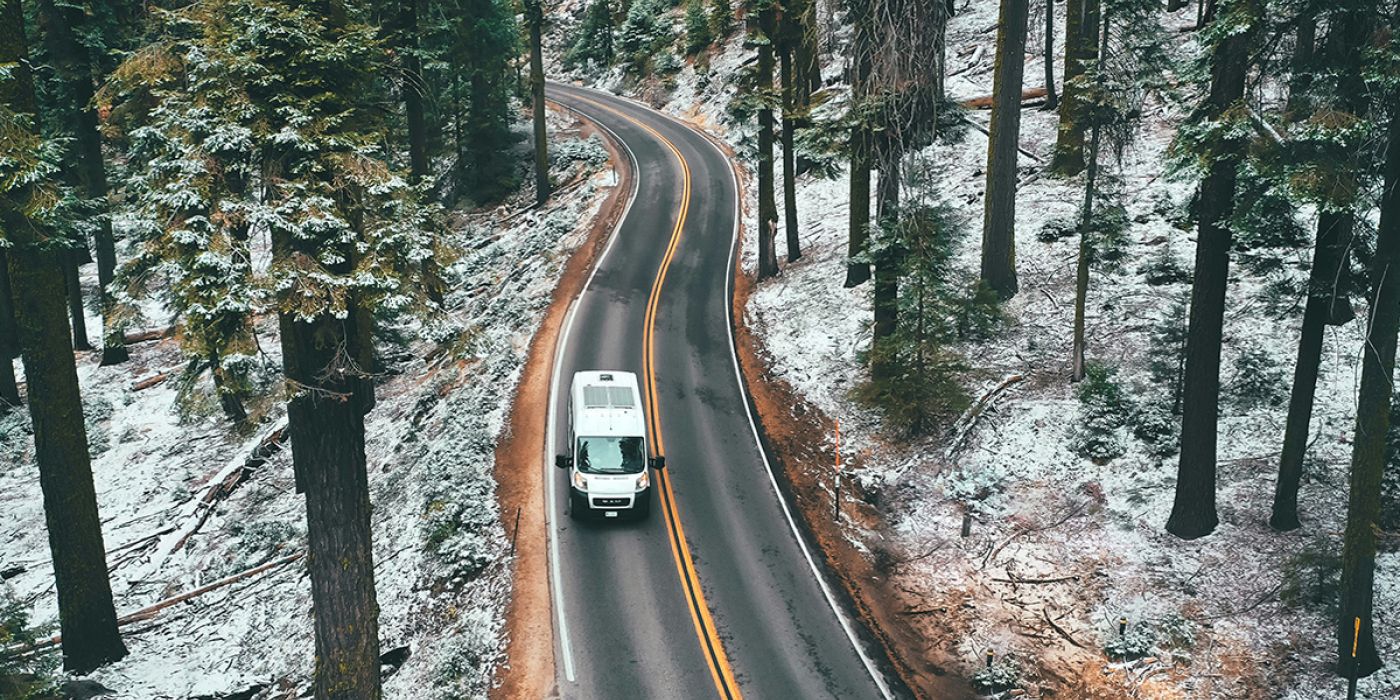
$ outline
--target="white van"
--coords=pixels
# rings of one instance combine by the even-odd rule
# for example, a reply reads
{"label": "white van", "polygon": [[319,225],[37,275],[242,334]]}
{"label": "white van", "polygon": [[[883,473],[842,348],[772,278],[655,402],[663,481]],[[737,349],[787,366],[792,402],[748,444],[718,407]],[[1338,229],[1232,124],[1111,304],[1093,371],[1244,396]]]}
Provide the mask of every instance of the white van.
{"label": "white van", "polygon": [[637,377],[634,373],[618,371],[583,371],[574,374],[570,388],[568,445],[565,453],[556,456],[556,466],[570,470],[570,515],[576,519],[599,513],[604,517],[615,518],[626,512],[641,518],[650,513],[652,493],[649,469],[665,468],[664,457],[648,458],[645,420]]}

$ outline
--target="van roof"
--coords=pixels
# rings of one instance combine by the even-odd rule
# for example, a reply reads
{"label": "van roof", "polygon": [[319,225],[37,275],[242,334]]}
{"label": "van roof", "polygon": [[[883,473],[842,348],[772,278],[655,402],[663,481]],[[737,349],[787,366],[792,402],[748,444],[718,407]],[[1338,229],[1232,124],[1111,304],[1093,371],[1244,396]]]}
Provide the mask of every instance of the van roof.
{"label": "van roof", "polygon": [[637,376],[633,373],[620,371],[585,371],[575,373],[572,381],[571,394],[575,435],[591,437],[610,437],[615,436],[634,437],[647,435]]}

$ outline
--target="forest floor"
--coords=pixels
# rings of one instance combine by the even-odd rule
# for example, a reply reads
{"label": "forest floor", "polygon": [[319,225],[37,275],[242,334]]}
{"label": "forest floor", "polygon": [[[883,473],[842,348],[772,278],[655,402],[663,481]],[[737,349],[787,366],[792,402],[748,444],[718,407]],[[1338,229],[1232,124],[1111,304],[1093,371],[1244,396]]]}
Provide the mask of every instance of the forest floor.
{"label": "forest floor", "polygon": [[[1226,320],[1218,487],[1221,524],[1212,536],[1186,543],[1164,532],[1173,497],[1177,460],[1121,429],[1124,455],[1099,463],[1077,456],[1072,443],[1082,410],[1068,379],[1077,238],[1046,235],[1075,220],[1084,180],[1051,178],[1043,169],[1056,135],[1056,115],[1027,107],[1022,113],[1021,146],[1038,158],[1022,157],[1017,206],[1017,256],[1021,290],[1004,308],[1009,322],[992,341],[958,346],[973,368],[966,381],[973,398],[988,398],[983,410],[944,433],[910,442],[889,433],[880,416],[850,396],[866,375],[861,354],[868,349],[871,285],[843,289],[849,189],[843,172],[828,180],[804,174],[798,181],[803,258],[751,291],[744,314],[761,367],[751,371],[792,390],[787,416],[765,415],[765,422],[801,423],[827,433],[825,443],[781,455],[801,499],[831,501],[832,424],[839,418],[846,471],[862,501],[842,512],[846,545],[822,542],[828,556],[849,580],[858,577],[896,596],[887,643],[916,664],[971,675],[988,649],[1030,697],[1305,700],[1342,697],[1346,686],[1334,674],[1333,589],[1342,528],[1363,323],[1328,329],[1301,505],[1303,529],[1277,534],[1267,526],[1302,301],[1277,290],[1300,288],[1311,253],[1307,247],[1284,251],[1281,270],[1234,265]],[[1152,99],[1136,141],[1119,157],[1104,155],[1128,221],[1118,261],[1094,270],[1088,304],[1089,359],[1112,367],[1131,407],[1171,404],[1170,392],[1152,379],[1148,364],[1161,349],[1152,335],[1182,321],[1173,314],[1188,292],[1195,231],[1177,227],[1194,186],[1165,173],[1166,151],[1184,108]],[[732,80],[753,57],[738,35],[708,56],[709,69],[698,75],[690,61],[675,76],[638,85],[616,70],[592,82],[650,102],[717,134],[751,160],[755,127],[735,124],[727,109],[738,88]],[[977,277],[987,139],[970,129],[908,158],[905,168],[926,183],[905,196],[950,205],[965,223],[953,266],[969,282]],[[947,38],[949,97],[967,100],[991,94],[997,5],[992,0],[960,1]],[[1383,660],[1400,656],[1400,554],[1388,539],[1378,559],[1374,623]],[[1400,698],[1400,673],[1394,663],[1359,684],[1361,698]],[[1184,56],[1194,51],[1194,7],[1162,19]],[[1025,87],[1039,87],[1044,73],[1038,30],[1030,32]],[[1108,656],[1122,617],[1130,624],[1124,641],[1146,658],[1125,662]],[[756,239],[747,237],[742,265],[750,275],[756,268]],[[845,58],[827,54],[824,75],[838,79]],[[749,180],[746,229],[754,231],[755,183]],[[854,548],[866,561],[854,567],[841,551]],[[826,20],[840,46],[849,30]],[[986,127],[988,112],[970,111],[967,119]],[[970,536],[959,536],[965,513],[973,516]],[[1043,4],[1030,23],[1043,28]],[[1163,281],[1162,269],[1183,273]]]}
{"label": "forest floor", "polygon": [[[405,339],[396,348],[382,347],[389,367],[366,427],[382,652],[386,653],[386,698],[485,697],[506,657],[506,614],[512,586],[509,532],[497,500],[497,443],[506,423],[530,345],[573,250],[585,243],[598,210],[616,187],[605,146],[570,117],[550,115],[553,169],[561,188],[544,210],[529,208],[534,193],[524,190],[496,208],[451,214],[449,232],[461,257],[452,264],[446,318],[387,329]],[[133,345],[131,363],[99,368],[95,353],[79,353],[79,365],[97,492],[118,614],[122,615],[265,564],[284,562],[122,628],[131,655],[89,676],[119,698],[297,697],[308,686],[313,663],[310,585],[298,556],[305,548],[304,503],[294,491],[289,449],[250,467],[248,455],[285,421],[284,403],[276,387],[280,361],[274,318],[259,321],[261,396],[250,405],[259,427],[250,435],[232,433],[203,376],[187,382],[179,375],[185,361],[174,338]],[[39,636],[55,634],[57,614],[41,499],[26,411],[11,411],[0,423],[0,594],[21,600]],[[169,314],[155,304],[146,313],[153,327],[169,322]],[[138,391],[136,382],[173,369],[169,379]]]}

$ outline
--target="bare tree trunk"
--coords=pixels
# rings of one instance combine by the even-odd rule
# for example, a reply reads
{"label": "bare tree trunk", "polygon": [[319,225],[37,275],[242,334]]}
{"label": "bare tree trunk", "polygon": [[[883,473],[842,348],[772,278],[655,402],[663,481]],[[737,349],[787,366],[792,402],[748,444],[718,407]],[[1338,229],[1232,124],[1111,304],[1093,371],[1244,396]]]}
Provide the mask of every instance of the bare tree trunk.
{"label": "bare tree trunk", "polygon": [[[766,103],[758,109],[759,130],[758,135],[759,258],[758,276],[760,280],[778,275],[776,251],[776,230],[778,216],[774,191],[775,185],[773,152],[774,140],[774,120],[772,108]],[[758,46],[758,90],[765,100],[771,95],[773,86],[774,58],[773,39],[776,35],[776,11],[770,2],[765,2],[759,11],[759,30],[766,40]]]}
{"label": "bare tree trunk", "polygon": [[[874,264],[872,361],[871,365],[872,375],[875,379],[887,379],[891,376],[890,358],[883,348],[883,341],[894,336],[898,323],[898,286],[902,255],[897,242],[887,240],[879,247]],[[879,179],[877,189],[877,211],[879,224],[886,238],[890,238],[898,223],[900,203],[900,150],[897,144],[887,138],[881,147]]]}
{"label": "bare tree trunk", "polygon": [[1290,121],[1296,121],[1305,117],[1310,111],[1307,94],[1312,82],[1312,64],[1315,51],[1316,35],[1316,17],[1309,11],[1298,23],[1295,33],[1295,43],[1291,62],[1292,74],[1289,85],[1285,111]]}
{"label": "bare tree trunk", "polygon": [[[73,150],[68,153],[65,169],[70,179],[87,198],[98,204],[94,237],[99,286],[98,292],[104,327],[102,366],[120,364],[129,358],[122,329],[112,322],[113,304],[108,288],[115,276],[116,262],[112,228],[107,206],[108,185],[98,120],[92,105],[93,96],[92,63],[87,49],[76,37],[86,20],[80,5],[58,5],[52,0],[40,0],[38,9],[45,26],[44,35],[57,70],[57,75],[68,90],[64,117],[73,131]],[[88,349],[84,321],[82,331],[75,325],[75,337],[82,336],[78,349]]]}
{"label": "bare tree trunk", "polygon": [[533,114],[536,197],[537,203],[542,204],[548,200],[552,188],[549,177],[549,162],[546,123],[545,122],[545,81],[542,52],[542,29],[544,21],[543,0],[526,0],[525,7],[530,39],[530,78]]}
{"label": "bare tree trunk", "polygon": [[1339,674],[1347,677],[1371,675],[1382,666],[1375,644],[1373,620],[1375,561],[1380,518],[1380,501],[1391,410],[1397,338],[1400,327],[1400,111],[1391,110],[1381,216],[1371,274],[1372,300],[1365,344],[1349,488],[1349,500],[1342,559],[1342,575],[1338,629]]}
{"label": "bare tree trunk", "polygon": [[1045,111],[1054,111],[1058,108],[1059,100],[1056,90],[1055,74],[1054,67],[1055,43],[1054,38],[1055,0],[1045,0],[1044,64],[1046,95],[1045,104],[1041,107]]}
{"label": "bare tree trunk", "polygon": [[1063,89],[1060,104],[1058,133],[1050,170],[1069,177],[1084,170],[1085,125],[1083,121],[1085,107],[1082,92],[1075,78],[1083,74],[1085,67],[1096,60],[1099,14],[1099,0],[1066,0],[1066,30],[1064,43],[1065,65],[1063,73]]}
{"label": "bare tree trunk", "polygon": [[[128,653],[118,632],[92,475],[75,362],[63,310],[65,254],[52,248],[52,233],[25,214],[36,191],[33,184],[23,184],[0,194],[0,223],[11,246],[6,254],[29,398],[29,404],[57,594],[65,670],[83,675],[106,663],[120,659]],[[5,0],[0,16],[0,65],[10,65],[10,78],[0,82],[0,101],[14,113],[39,117],[23,30],[23,15],[19,0]]]}
{"label": "bare tree trunk", "polygon": [[[852,126],[850,152],[851,164],[850,179],[847,268],[844,286],[850,288],[863,284],[871,278],[871,264],[865,260],[870,223],[870,173],[872,166],[870,127],[862,122]],[[869,88],[873,43],[869,0],[853,0],[852,4],[852,21],[854,25],[853,74],[851,78],[853,99],[862,100]]]}
{"label": "bare tree trunk", "polygon": [[[1101,125],[1095,121],[1091,128],[1091,142],[1084,198],[1079,225],[1080,241],[1076,271],[1076,288],[1071,382],[1077,383],[1086,377],[1086,309],[1093,245],[1090,240],[1094,199],[1096,195],[1101,139]],[[1099,57],[1106,54],[1109,35],[1109,19],[1106,13],[1102,21]]]}
{"label": "bare tree trunk", "polygon": [[1018,146],[1023,72],[1029,8],[1028,0],[1002,0],[998,35],[992,112],[989,128],[988,160],[981,262],[981,277],[1003,300],[1014,296],[1018,290],[1015,255],[1015,210]]}
{"label": "bare tree trunk", "polygon": [[[1181,444],[1174,504],[1167,526],[1168,532],[1184,539],[1194,539],[1212,533],[1218,523],[1215,486],[1220,356],[1232,234],[1228,222],[1233,211],[1237,171],[1247,143],[1236,137],[1219,145],[1200,190],[1198,235],[1185,367]],[[1219,120],[1243,98],[1251,46],[1258,31],[1259,9],[1253,0],[1244,0],[1232,9],[1246,13],[1239,21],[1249,22],[1214,47],[1210,93],[1199,120]]]}
{"label": "bare tree trunk", "polygon": [[4,249],[0,249],[0,415],[10,408],[19,406],[21,402],[12,361],[20,355],[20,350],[8,268],[8,258]]}
{"label": "bare tree trunk", "polygon": [[794,148],[795,132],[795,113],[797,106],[794,68],[792,59],[793,47],[786,40],[780,47],[780,67],[783,108],[781,127],[781,137],[783,157],[784,218],[785,222],[787,257],[789,263],[794,262],[801,258],[798,212],[795,183],[796,171],[796,160]]}
{"label": "bare tree trunk", "polygon": [[427,146],[427,130],[423,102],[424,78],[419,50],[419,0],[400,0],[399,7],[400,36],[398,41],[402,56],[403,76],[403,96],[409,145],[410,174],[414,182],[419,182],[431,176],[431,169]]}

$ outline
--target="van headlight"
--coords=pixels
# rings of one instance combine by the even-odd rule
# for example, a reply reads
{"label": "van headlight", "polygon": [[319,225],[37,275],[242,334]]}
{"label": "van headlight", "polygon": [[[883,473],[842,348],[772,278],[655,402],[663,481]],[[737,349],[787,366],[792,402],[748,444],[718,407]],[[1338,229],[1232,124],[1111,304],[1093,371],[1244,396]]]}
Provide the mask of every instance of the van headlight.
{"label": "van headlight", "polygon": [[636,491],[642,491],[649,487],[649,474],[644,470],[638,477],[636,481],[635,488]]}
{"label": "van headlight", "polygon": [[585,475],[580,472],[574,472],[572,479],[573,486],[580,491],[587,492],[587,480]]}

